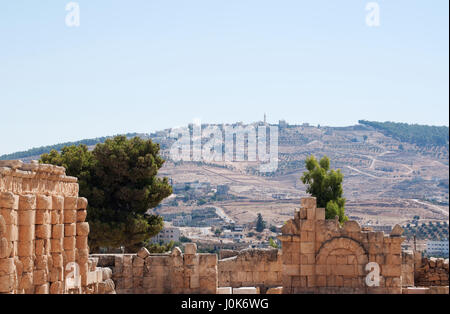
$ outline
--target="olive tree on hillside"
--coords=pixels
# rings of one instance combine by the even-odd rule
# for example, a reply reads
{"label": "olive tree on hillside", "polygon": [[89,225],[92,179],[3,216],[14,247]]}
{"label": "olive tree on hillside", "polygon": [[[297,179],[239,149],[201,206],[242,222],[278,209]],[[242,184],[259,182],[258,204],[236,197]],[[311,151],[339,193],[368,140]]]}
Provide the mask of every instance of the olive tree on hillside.
{"label": "olive tree on hillside", "polygon": [[326,155],[318,162],[314,156],[309,156],[305,162],[307,171],[303,175],[301,178],[302,182],[307,186],[306,192],[317,198],[317,206],[326,209],[326,219],[334,219],[337,215],[341,223],[349,219],[345,214],[345,198],[342,197],[343,193],[343,175],[339,169],[336,171],[332,169],[330,171],[330,160]]}

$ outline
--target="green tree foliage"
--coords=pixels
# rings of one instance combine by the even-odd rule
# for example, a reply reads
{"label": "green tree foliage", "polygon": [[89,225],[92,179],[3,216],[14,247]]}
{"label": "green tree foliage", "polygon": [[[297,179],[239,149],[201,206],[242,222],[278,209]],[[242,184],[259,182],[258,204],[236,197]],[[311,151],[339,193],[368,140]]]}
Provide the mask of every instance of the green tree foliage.
{"label": "green tree foliage", "polygon": [[348,218],[345,214],[345,198],[342,197],[343,193],[343,175],[340,170],[330,170],[330,160],[326,155],[318,162],[314,156],[310,156],[305,161],[307,172],[306,170],[301,178],[302,182],[307,186],[306,192],[317,198],[317,206],[326,209],[326,219],[334,219],[337,215],[341,223],[345,222]]}
{"label": "green tree foliage", "polygon": [[162,216],[148,215],[147,210],[157,206],[161,201],[173,192],[167,178],[158,178],[157,173],[165,161],[159,156],[159,145],[154,143],[150,140],[144,140],[137,137],[128,140],[125,136],[118,136],[107,140],[102,144],[98,144],[93,151],[88,151],[87,145],[64,147],[60,154],[55,150],[41,156],[40,162],[64,166],[68,175],[78,177],[80,186],[80,196],[85,197],[89,200],[87,220],[90,224],[89,245],[93,251],[97,251],[100,247],[113,248],[124,246],[127,252],[134,252],[146,241],[160,232],[163,226]]}
{"label": "green tree foliage", "polygon": [[359,123],[375,128],[385,135],[396,139],[400,141],[418,145],[419,147],[442,146],[448,146],[449,140],[449,127],[445,126],[433,126],[413,124],[389,122],[380,122],[360,120]]}
{"label": "green tree foliage", "polygon": [[265,229],[266,225],[266,223],[263,219],[262,215],[259,213],[258,212],[256,223],[256,230],[257,232],[261,232]]}
{"label": "green tree foliage", "polygon": [[272,239],[274,238],[269,238],[269,245],[274,248],[277,248],[278,250],[279,247],[277,243]]}
{"label": "green tree foliage", "polygon": [[145,246],[150,253],[163,253],[171,251],[175,245],[175,242],[173,241],[170,242],[166,244],[162,243],[156,244],[158,243],[149,243]]}

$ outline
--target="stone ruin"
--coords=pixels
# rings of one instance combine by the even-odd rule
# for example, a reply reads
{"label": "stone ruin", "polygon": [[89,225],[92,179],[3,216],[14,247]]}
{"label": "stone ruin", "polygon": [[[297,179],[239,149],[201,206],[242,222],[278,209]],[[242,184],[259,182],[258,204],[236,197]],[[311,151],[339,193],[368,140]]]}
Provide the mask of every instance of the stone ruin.
{"label": "stone ruin", "polygon": [[[401,245],[405,238],[401,236],[404,230],[398,225],[394,227],[390,235],[369,230],[362,230],[357,221],[347,221],[341,226],[337,218],[333,220],[325,220],[325,208],[316,208],[316,198],[310,197],[301,199],[301,208],[295,212],[294,218],[286,222],[282,229],[282,235],[278,237],[282,243],[283,275],[283,293],[289,294],[310,293],[344,293],[349,294],[363,293],[367,294],[378,293],[388,294],[411,293],[416,293],[414,286],[414,272],[415,268],[414,255],[402,251]],[[375,273],[379,274],[379,281],[375,283]],[[420,292],[427,293],[430,291],[420,290]]]}
{"label": "stone ruin", "polygon": [[85,220],[86,214],[87,200],[78,196],[77,178],[65,176],[65,168],[49,165],[33,164],[24,164],[19,161],[0,161],[0,293],[29,294],[44,294],[81,293],[85,294],[102,293],[114,293],[114,282],[110,279],[111,271],[96,267],[96,260],[89,257],[88,239],[89,225]]}
{"label": "stone ruin", "polygon": [[416,285],[424,287],[437,286],[449,286],[449,267],[448,258],[446,261],[442,258],[436,258],[432,257],[430,258],[424,257],[426,258],[419,258],[419,263],[416,264],[415,276],[414,280],[415,280]]}
{"label": "stone ruin", "polygon": [[[237,252],[222,252],[220,261],[215,254],[198,254],[194,243],[187,243],[183,254],[178,247],[166,254],[151,254],[144,248],[136,254],[99,254],[89,255],[88,239],[89,225],[85,220],[86,216],[87,200],[78,196],[78,184],[76,178],[66,176],[64,168],[34,163],[24,164],[19,161],[0,161],[0,293],[55,294],[69,293],[86,294],[121,293],[225,294],[234,293],[246,294],[263,293],[289,294],[310,293],[376,293],[403,294],[448,293],[448,260],[422,258],[420,252],[401,251],[403,229],[397,225],[389,235],[361,228],[356,221],[347,221],[341,226],[338,220],[326,220],[324,208],[317,208],[315,198],[302,198],[300,209],[295,211],[294,218],[286,222],[279,237],[283,249],[249,249]],[[375,284],[375,274],[379,274],[379,281]]]}
{"label": "stone ruin", "polygon": [[229,251],[221,252],[221,258],[218,262],[218,279],[220,287],[230,287],[234,288],[251,287],[255,287],[259,289],[260,293],[265,293],[269,290],[281,286],[283,276],[282,271],[283,267],[281,251],[277,249],[247,249],[240,251]]}
{"label": "stone ruin", "polygon": [[97,254],[93,256],[99,259],[99,265],[112,268],[113,273],[112,278],[114,279],[117,293],[130,294],[216,294],[218,284],[217,265],[217,254],[197,253],[197,249],[196,244],[192,243],[185,244],[185,251],[183,254],[180,249],[176,247],[170,253],[160,254],[150,254],[147,249],[143,248],[136,254]]}

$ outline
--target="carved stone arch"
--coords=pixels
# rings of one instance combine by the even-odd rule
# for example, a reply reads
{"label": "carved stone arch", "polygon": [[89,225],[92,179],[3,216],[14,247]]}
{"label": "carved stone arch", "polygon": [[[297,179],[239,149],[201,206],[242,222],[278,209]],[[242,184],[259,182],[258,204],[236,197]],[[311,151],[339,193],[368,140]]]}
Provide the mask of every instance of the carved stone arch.
{"label": "carved stone arch", "polygon": [[365,263],[367,263],[368,253],[362,244],[355,240],[346,236],[336,237],[324,242],[319,249],[316,256],[316,265],[321,275],[326,275],[327,285],[332,286],[350,285],[352,287],[362,287],[363,285],[364,271]]}
{"label": "carved stone arch", "polygon": [[368,252],[362,244],[354,239],[346,236],[341,236],[339,237],[335,237],[323,242],[316,255],[316,262],[321,255],[328,255],[332,250],[339,249],[344,249],[349,250],[353,252],[358,255],[364,255],[368,256]]}

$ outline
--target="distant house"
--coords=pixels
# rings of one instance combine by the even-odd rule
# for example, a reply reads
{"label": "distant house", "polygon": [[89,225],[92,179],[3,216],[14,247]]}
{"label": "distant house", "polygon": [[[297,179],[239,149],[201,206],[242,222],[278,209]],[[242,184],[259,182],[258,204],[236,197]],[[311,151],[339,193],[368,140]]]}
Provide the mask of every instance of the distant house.
{"label": "distant house", "polygon": [[217,188],[217,194],[220,195],[227,195],[230,189],[231,188],[227,185],[218,185]]}
{"label": "distant house", "polygon": [[448,257],[449,255],[449,242],[447,238],[446,240],[442,241],[436,241],[428,240],[426,246],[426,251],[427,255],[431,256]]}
{"label": "distant house", "polygon": [[368,228],[374,231],[383,231],[385,233],[390,233],[392,230],[392,226],[388,225],[373,225],[370,224],[362,226],[364,228]]}
{"label": "distant house", "polygon": [[179,228],[173,227],[164,227],[162,231],[157,235],[151,239],[152,244],[153,243],[170,243],[171,241],[178,242],[181,234]]}

